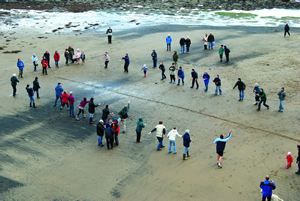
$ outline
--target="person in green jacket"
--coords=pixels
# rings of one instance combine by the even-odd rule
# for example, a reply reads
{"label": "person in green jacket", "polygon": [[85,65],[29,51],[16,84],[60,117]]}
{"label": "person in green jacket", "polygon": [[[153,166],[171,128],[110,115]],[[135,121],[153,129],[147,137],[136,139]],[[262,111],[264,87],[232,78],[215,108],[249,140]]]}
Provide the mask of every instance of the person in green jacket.
{"label": "person in green jacket", "polygon": [[120,125],[121,122],[123,125],[123,131],[121,132],[125,133],[126,131],[126,120],[128,116],[128,114],[130,107],[130,99],[128,102],[128,105],[125,105],[123,109],[118,112],[119,117],[118,121]]}
{"label": "person in green jacket", "polygon": [[222,44],[220,48],[219,48],[220,62],[222,62],[224,50],[223,46]]}
{"label": "person in green jacket", "polygon": [[143,141],[140,141],[142,129],[147,125],[143,123],[143,121],[142,117],[139,117],[139,120],[137,122],[136,132],[137,136],[137,143],[141,143]]}
{"label": "person in green jacket", "polygon": [[175,66],[176,70],[178,70],[178,56],[177,51],[174,51],[173,58],[173,59]]}
{"label": "person in green jacket", "polygon": [[260,93],[256,95],[258,96],[262,99],[259,101],[258,108],[257,110],[260,111],[260,107],[262,102],[263,102],[263,105],[269,109],[269,107],[266,103],[267,99],[267,97],[263,89],[263,88],[260,89]]}

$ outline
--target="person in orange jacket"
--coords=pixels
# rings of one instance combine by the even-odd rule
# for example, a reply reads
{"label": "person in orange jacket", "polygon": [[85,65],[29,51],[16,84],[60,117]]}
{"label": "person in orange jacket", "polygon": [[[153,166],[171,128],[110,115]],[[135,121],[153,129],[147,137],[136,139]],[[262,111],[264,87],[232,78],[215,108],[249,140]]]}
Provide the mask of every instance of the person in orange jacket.
{"label": "person in orange jacket", "polygon": [[118,146],[119,144],[118,136],[119,132],[119,127],[118,122],[116,118],[113,119],[113,123],[112,127],[114,131],[114,135],[115,145]]}
{"label": "person in orange jacket", "polygon": [[285,168],[289,169],[287,168],[291,167],[293,160],[292,153],[290,152],[289,151],[287,157],[286,155],[287,163],[287,167]]}
{"label": "person in orange jacket", "polygon": [[67,111],[69,108],[69,100],[68,99],[69,95],[68,95],[66,90],[64,90],[64,92],[61,97],[62,99],[62,104],[60,110],[62,110],[62,109],[66,104],[67,106]]}
{"label": "person in orange jacket", "polygon": [[56,51],[55,50],[54,56],[55,64],[58,69],[59,66],[60,54]]}

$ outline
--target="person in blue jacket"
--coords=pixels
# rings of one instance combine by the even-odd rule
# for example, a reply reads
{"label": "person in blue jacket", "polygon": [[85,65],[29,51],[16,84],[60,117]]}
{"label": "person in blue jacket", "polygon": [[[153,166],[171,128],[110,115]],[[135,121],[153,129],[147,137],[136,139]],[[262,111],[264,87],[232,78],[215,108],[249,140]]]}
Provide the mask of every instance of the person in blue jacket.
{"label": "person in blue jacket", "polygon": [[55,105],[54,106],[58,105],[57,104],[58,99],[60,99],[61,104],[62,104],[62,100],[61,96],[63,91],[64,91],[61,85],[61,83],[57,83],[59,84],[55,87],[56,94]]}
{"label": "person in blue jacket", "polygon": [[262,201],[266,201],[266,198],[269,201],[271,201],[272,194],[272,190],[275,190],[276,186],[274,181],[273,180],[269,181],[269,177],[270,176],[266,175],[265,180],[260,183],[260,187],[262,190]]}
{"label": "person in blue jacket", "polygon": [[125,55],[126,56],[124,56],[121,58],[125,60],[124,67],[124,73],[128,73],[128,69],[130,62],[129,57],[127,52]]}
{"label": "person in blue jacket", "polygon": [[205,90],[203,91],[207,92],[208,90],[208,86],[210,78],[210,75],[205,71],[203,75],[203,78],[205,86]]}
{"label": "person in blue jacket", "polygon": [[189,151],[190,143],[192,139],[190,136],[190,132],[189,129],[186,129],[185,134],[183,136],[183,144],[185,148],[183,155],[183,160],[187,160],[187,157],[190,157]]}
{"label": "person in blue jacket", "polygon": [[181,85],[180,84],[180,80],[182,80],[182,85],[184,85],[184,79],[185,75],[183,69],[182,71],[182,67],[179,67],[178,74],[178,82],[177,86]]}
{"label": "person in blue jacket", "polygon": [[107,128],[106,126],[105,133],[106,140],[107,146],[108,151],[109,149],[113,149],[113,145],[114,139],[113,140],[114,130],[111,128],[113,127],[108,126]]}
{"label": "person in blue jacket", "polygon": [[157,54],[155,50],[154,49],[151,55],[153,62],[153,68],[157,67]]}
{"label": "person in blue jacket", "polygon": [[217,164],[219,168],[222,168],[221,164],[224,150],[225,150],[226,142],[230,139],[231,135],[231,134],[233,130],[230,130],[230,131],[227,137],[225,138],[223,134],[221,134],[219,138],[217,138],[214,142],[216,145],[216,151],[218,155],[217,158],[218,162]]}
{"label": "person in blue jacket", "polygon": [[20,58],[18,58],[17,66],[19,69],[19,73],[18,78],[23,78],[23,73],[24,65],[23,60],[22,62]]}
{"label": "person in blue jacket", "polygon": [[172,38],[169,33],[167,37],[166,37],[167,51],[171,51],[171,46]]}

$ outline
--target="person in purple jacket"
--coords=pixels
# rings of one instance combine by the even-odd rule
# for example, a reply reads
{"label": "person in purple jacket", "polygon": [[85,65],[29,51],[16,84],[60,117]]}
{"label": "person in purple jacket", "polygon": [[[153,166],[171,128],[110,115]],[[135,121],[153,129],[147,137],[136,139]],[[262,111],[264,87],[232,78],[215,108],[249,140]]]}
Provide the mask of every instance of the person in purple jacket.
{"label": "person in purple jacket", "polygon": [[230,130],[230,131],[227,137],[225,138],[223,134],[221,134],[219,138],[217,138],[214,142],[216,145],[216,151],[218,155],[217,158],[218,159],[218,163],[217,164],[219,168],[222,168],[221,164],[224,150],[226,145],[226,142],[230,139],[231,135],[231,134],[233,130]]}
{"label": "person in purple jacket", "polygon": [[70,94],[68,98],[69,103],[70,107],[70,116],[74,118],[75,118],[74,107],[75,99],[73,95],[73,93],[74,92],[70,91]]}
{"label": "person in purple jacket", "polygon": [[79,116],[81,112],[83,116],[84,119],[86,116],[85,114],[84,116],[84,108],[87,103],[89,103],[89,100],[88,102],[86,97],[84,97],[84,98],[80,103],[79,107],[79,111],[75,119],[78,121],[79,121]]}
{"label": "person in purple jacket", "polygon": [[107,52],[105,52],[105,56],[104,54],[103,59],[105,59],[105,69],[107,69],[109,61],[110,61],[110,59]]}

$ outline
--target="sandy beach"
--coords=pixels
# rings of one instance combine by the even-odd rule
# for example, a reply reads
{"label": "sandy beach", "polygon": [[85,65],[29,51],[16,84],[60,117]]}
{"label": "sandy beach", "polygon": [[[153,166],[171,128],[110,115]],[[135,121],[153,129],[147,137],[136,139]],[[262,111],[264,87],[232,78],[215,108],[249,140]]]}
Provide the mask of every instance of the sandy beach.
{"label": "sandy beach", "polygon": [[[230,27],[186,26],[164,25],[117,32],[113,36],[113,43],[108,45],[105,33],[95,34],[92,30],[80,33],[69,32],[64,34],[52,33],[41,39],[37,38],[41,34],[35,34],[33,29],[2,32],[1,46],[7,46],[6,50],[22,50],[17,54],[0,54],[1,64],[1,107],[0,200],[253,200],[261,200],[259,184],[268,173],[278,187],[272,192],[285,200],[297,200],[300,195],[300,178],[295,173],[298,165],[294,162],[290,169],[286,169],[286,155],[291,150],[295,162],[297,157],[296,145],[300,144],[299,119],[299,81],[300,77],[298,49],[300,29],[291,29],[291,37],[283,38],[283,28],[251,27],[234,26]],[[115,114],[130,100],[132,105],[128,116],[133,120],[127,120],[127,132],[119,135],[120,145],[112,150],[97,146],[96,124],[90,125],[88,118],[77,121],[69,117],[69,111],[53,107],[55,96],[54,88],[59,81],[67,92],[72,91],[76,101],[74,112],[78,112],[78,106],[83,97],[94,98],[96,103],[100,102],[101,106],[96,109],[95,123],[101,118],[103,108],[107,103]],[[152,68],[151,52],[154,48],[158,55],[158,62],[163,61],[167,69],[171,64],[173,51],[180,51],[179,42],[180,36],[189,36],[192,42],[190,54],[179,54],[179,63],[186,75],[184,87],[169,83],[169,71],[166,71],[167,79],[161,82],[161,71]],[[157,124],[162,119],[169,132],[175,125],[182,136],[187,128],[191,131],[192,141],[190,149],[191,157],[186,161],[182,160],[183,147],[181,138],[176,138],[177,154],[168,154],[168,138],[164,139],[165,148],[160,152],[156,152],[157,142],[155,134],[147,135]],[[86,53],[86,64],[65,66],[63,52],[70,45]],[[233,128],[232,138],[227,142],[221,169],[216,166],[217,156],[213,141],[222,134],[226,135]],[[61,55],[60,68],[55,68],[53,59],[47,76],[43,76],[40,61],[45,51],[49,51],[52,59],[56,49]],[[37,109],[29,108],[29,99],[25,88],[26,84],[32,85],[35,76],[39,77],[41,98],[36,100]],[[201,78],[204,71],[208,72],[212,78],[219,74],[222,81],[223,96],[214,96],[215,85],[210,81],[208,93],[204,93],[204,84]],[[265,91],[268,97],[269,111],[264,106],[258,113],[252,90],[256,81]],[[25,63],[24,75],[17,87],[17,95],[13,99],[10,78],[13,73],[18,73],[17,62],[18,57]],[[214,33],[216,44],[215,50],[204,51],[202,40],[204,33]],[[231,50],[229,63],[219,62],[218,48],[221,44],[226,45]],[[135,130],[137,119],[141,116],[147,125],[142,132],[142,143],[137,144]],[[245,98],[243,102],[238,101],[238,89],[232,89],[239,77],[246,83]],[[278,92],[283,85],[287,93],[284,113],[278,112]],[[193,67],[199,74],[199,90],[191,89],[190,73]],[[128,74],[124,74],[122,56],[128,53],[131,61]],[[172,52],[166,52],[165,39],[168,33],[173,37]],[[34,72],[31,57],[34,52],[39,60],[38,72]],[[102,58],[104,52],[108,52],[111,59],[107,71]],[[145,79],[141,69],[145,63],[150,68]]]}

